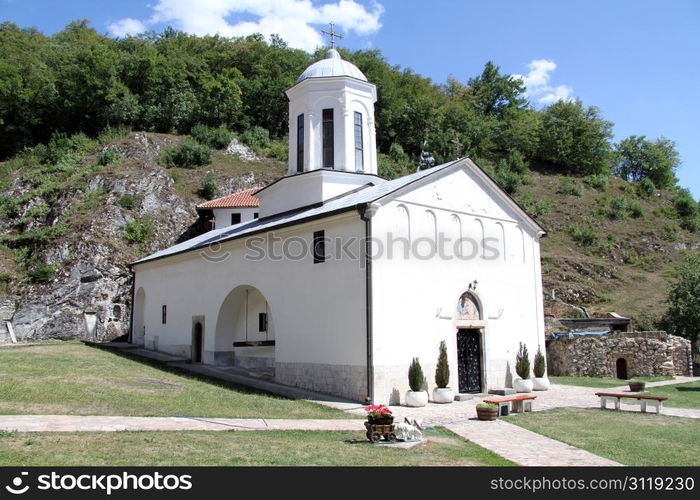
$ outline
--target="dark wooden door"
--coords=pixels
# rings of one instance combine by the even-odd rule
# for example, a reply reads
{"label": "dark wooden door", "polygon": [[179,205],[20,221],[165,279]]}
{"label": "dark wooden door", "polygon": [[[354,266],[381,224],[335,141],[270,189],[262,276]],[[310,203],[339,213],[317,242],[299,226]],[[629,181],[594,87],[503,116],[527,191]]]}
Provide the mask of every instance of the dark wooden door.
{"label": "dark wooden door", "polygon": [[480,331],[475,329],[460,329],[457,334],[459,393],[476,393],[481,392],[481,352]]}
{"label": "dark wooden door", "polygon": [[202,324],[198,322],[195,324],[194,331],[194,337],[193,341],[194,347],[194,351],[193,362],[201,363],[202,359],[203,337]]}

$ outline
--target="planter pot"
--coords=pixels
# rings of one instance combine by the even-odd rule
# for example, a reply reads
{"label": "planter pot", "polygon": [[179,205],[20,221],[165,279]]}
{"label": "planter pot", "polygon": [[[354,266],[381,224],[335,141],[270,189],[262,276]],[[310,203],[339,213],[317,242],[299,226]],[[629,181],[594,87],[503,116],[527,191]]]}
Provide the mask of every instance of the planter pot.
{"label": "planter pot", "polygon": [[490,421],[498,419],[499,414],[499,408],[482,408],[476,407],[477,415],[478,420]]}
{"label": "planter pot", "polygon": [[428,393],[425,391],[413,391],[409,390],[406,394],[405,399],[405,405],[411,407],[422,407],[427,405],[428,401]]}
{"label": "planter pot", "polygon": [[371,425],[392,425],[394,420],[393,416],[389,417],[387,417],[378,419],[374,419],[368,418],[367,422]]}
{"label": "planter pot", "polygon": [[548,378],[546,377],[536,377],[532,379],[533,390],[538,391],[544,391],[548,390],[550,386],[550,382]]}
{"label": "planter pot", "polygon": [[533,381],[530,379],[515,379],[513,382],[513,388],[519,393],[528,393],[532,392],[533,388]]}
{"label": "planter pot", "polygon": [[448,387],[449,388],[436,388],[433,390],[432,399],[433,402],[442,404],[451,403],[454,399],[455,394],[453,389]]}
{"label": "planter pot", "polygon": [[640,392],[645,390],[645,382],[630,382],[628,384],[631,392]]}

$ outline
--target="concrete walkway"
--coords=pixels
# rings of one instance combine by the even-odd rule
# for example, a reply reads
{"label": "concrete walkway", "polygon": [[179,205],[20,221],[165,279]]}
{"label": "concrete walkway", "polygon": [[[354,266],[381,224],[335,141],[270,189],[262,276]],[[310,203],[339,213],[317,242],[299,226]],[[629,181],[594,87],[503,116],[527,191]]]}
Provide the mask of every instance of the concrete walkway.
{"label": "concrete walkway", "polygon": [[619,466],[620,464],[536,433],[500,419],[495,421],[484,421],[472,420],[446,425],[446,428],[474,443],[490,450],[507,459],[524,466]]}

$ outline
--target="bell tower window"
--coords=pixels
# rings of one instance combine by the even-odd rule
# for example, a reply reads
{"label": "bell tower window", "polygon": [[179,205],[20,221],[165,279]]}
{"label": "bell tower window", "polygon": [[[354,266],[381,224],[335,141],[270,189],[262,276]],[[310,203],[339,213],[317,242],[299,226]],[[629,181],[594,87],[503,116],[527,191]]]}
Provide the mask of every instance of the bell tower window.
{"label": "bell tower window", "polygon": [[297,118],[297,157],[296,162],[297,172],[304,172],[304,114],[300,114]]}
{"label": "bell tower window", "polygon": [[356,171],[360,172],[364,170],[363,153],[363,141],[362,118],[362,114],[359,112],[354,112],[354,128],[355,150],[355,165]]}
{"label": "bell tower window", "polygon": [[323,109],[322,116],[322,129],[323,165],[322,163],[323,168],[334,168],[334,109]]}

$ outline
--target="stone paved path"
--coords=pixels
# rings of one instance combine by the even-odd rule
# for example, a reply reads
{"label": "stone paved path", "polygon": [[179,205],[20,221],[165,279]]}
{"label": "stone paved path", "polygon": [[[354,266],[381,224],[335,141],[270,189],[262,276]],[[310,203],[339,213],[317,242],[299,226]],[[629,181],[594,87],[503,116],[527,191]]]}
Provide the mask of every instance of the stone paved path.
{"label": "stone paved path", "polygon": [[500,419],[492,422],[474,420],[446,425],[448,429],[476,444],[488,449],[507,459],[524,466],[618,466],[622,464],[604,458],[522,428]]}

